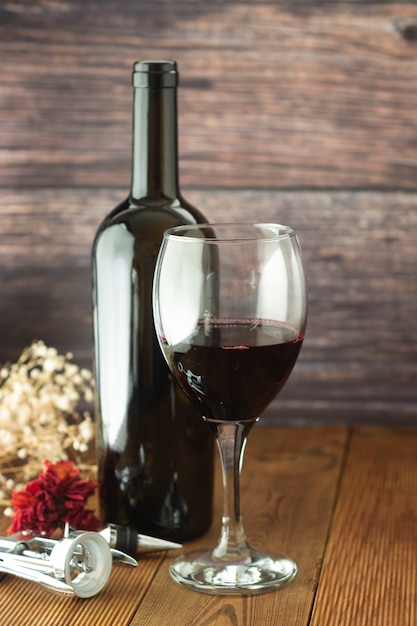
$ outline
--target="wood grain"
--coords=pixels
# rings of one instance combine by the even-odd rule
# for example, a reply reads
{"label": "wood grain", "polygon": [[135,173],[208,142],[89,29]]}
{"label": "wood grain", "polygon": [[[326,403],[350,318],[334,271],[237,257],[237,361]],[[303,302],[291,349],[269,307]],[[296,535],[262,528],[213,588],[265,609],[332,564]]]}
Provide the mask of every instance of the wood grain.
{"label": "wood grain", "polygon": [[[248,539],[256,548],[290,554],[299,565],[299,573],[290,586],[268,595],[268,602],[264,596],[236,597],[208,596],[183,589],[170,581],[167,564],[160,569],[131,626],[158,626],[175,622],[187,626],[202,626],[206,624],[237,624],[244,626],[255,624],[275,624],[278,616],[281,623],[297,626],[307,624],[320,571],[321,556],[326,540],[326,530],[331,518],[338,479],[343,459],[346,430],[334,428],[303,431],[296,429],[267,429],[257,428],[250,434],[242,476],[242,508]],[[220,526],[215,522],[209,536],[189,545],[187,549],[215,544]],[[217,489],[216,498],[217,502],[221,492]]]}
{"label": "wood grain", "polygon": [[354,624],[369,625],[412,626],[417,622],[417,569],[417,520],[415,502],[415,495],[417,491],[417,432],[415,428],[398,430],[359,427],[354,429],[339,494],[314,609],[311,626],[333,625],[348,626]]}
{"label": "wood grain", "polygon": [[[281,623],[295,626],[414,626],[416,622],[416,552],[417,518],[415,512],[415,496],[417,488],[417,428],[411,427],[357,426],[349,430],[344,427],[273,429],[256,427],[249,438],[242,478],[243,511],[248,539],[257,547],[286,552],[296,559],[300,570],[297,577],[287,588],[260,596],[228,598],[189,592],[177,586],[169,577],[168,568],[172,555],[155,554],[142,557],[136,570],[115,568],[105,589],[97,596],[88,600],[68,599],[48,594],[35,584],[0,575],[0,607],[3,626],[38,626],[97,625],[110,622],[115,626],[146,626],[175,623],[193,626],[213,624],[237,624],[244,626]],[[215,504],[215,523],[206,536],[184,546],[188,550],[200,545],[210,545],[217,537],[219,527],[220,477],[217,472]],[[0,533],[6,532],[7,520],[0,516]]]}
{"label": "wood grain", "polygon": [[[115,567],[108,583],[101,593],[88,600],[62,598],[49,594],[35,584],[1,575],[0,609],[2,613],[2,626],[30,626],[36,618],[36,626],[98,626],[106,623],[115,626],[159,626],[172,623],[193,626],[212,623],[249,625],[274,623],[276,616],[282,616],[283,622],[298,626],[307,626],[320,572],[321,564],[341,474],[347,439],[347,430],[343,426],[311,429],[268,429],[255,427],[249,438],[242,476],[242,507],[248,539],[256,547],[278,553],[286,552],[295,559],[299,567],[297,577],[287,588],[262,596],[230,598],[207,596],[180,588],[169,578],[168,567],[173,554],[155,553],[141,558],[137,569]],[[207,535],[186,545],[184,549],[214,545],[219,533],[221,498],[220,472],[217,464],[214,524]],[[0,521],[0,531],[4,533],[6,522],[4,516]]]}
{"label": "wood grain", "polygon": [[2,626],[32,626],[35,622],[37,626],[95,626],[102,626],[107,623],[116,626],[125,626],[131,623],[131,619],[140,605],[141,601],[157,570],[161,563],[162,557],[150,557],[139,563],[137,568],[129,570],[129,575],[120,568],[114,568],[107,584],[100,594],[87,600],[76,597],[72,598],[60,597],[45,590],[38,585],[7,575],[1,581],[0,608],[2,612]]}
{"label": "wood grain", "polygon": [[256,3],[161,0],[152,4],[123,1],[46,0],[29,3],[19,0],[3,3],[0,12],[0,53],[2,60],[0,139],[0,185],[97,186],[129,182],[131,115],[130,71],[134,61],[142,57],[175,57],[181,65],[183,80],[181,99],[181,155],[185,184],[221,187],[278,188],[357,188],[414,189],[417,155],[415,104],[417,93],[417,63],[415,2],[333,3],[321,0],[311,3],[261,0]]}
{"label": "wood grain", "polygon": [[[417,289],[416,239],[417,235],[417,195],[404,192],[297,192],[222,190],[188,190],[187,197],[201,207],[210,220],[238,219],[288,222],[297,228],[303,248],[309,284],[309,321],[306,339],[296,368],[274,407],[275,419],[300,423],[312,420],[374,421],[395,419],[404,422],[415,420],[417,389],[414,383],[417,372]],[[0,308],[0,362],[16,358],[25,345],[37,337],[65,352],[73,351],[76,362],[90,367],[92,350],[90,267],[90,251],[95,231],[103,217],[125,196],[127,190],[108,188],[96,190],[70,189],[35,189],[16,192],[9,190],[3,193],[4,210],[1,224],[0,251],[3,262],[0,268],[1,291]]]}

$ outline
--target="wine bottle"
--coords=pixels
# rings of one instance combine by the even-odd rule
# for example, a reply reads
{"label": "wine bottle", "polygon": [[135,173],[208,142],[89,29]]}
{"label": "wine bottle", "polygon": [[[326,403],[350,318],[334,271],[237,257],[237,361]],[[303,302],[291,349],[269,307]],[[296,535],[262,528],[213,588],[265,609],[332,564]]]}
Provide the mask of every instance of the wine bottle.
{"label": "wine bottle", "polygon": [[211,434],[195,408],[173,380],[160,350],[154,329],[152,309],[152,286],[155,263],[164,230],[174,226],[205,222],[203,215],[184,199],[179,189],[177,135],[177,67],[174,61],[140,61],[134,64],[133,79],[134,94],[132,180],[130,196],[106,217],[99,228],[94,241],[92,255],[94,337],[96,394],[97,447],[100,509],[103,524],[114,523],[131,527],[142,533],[178,541],[198,536],[208,529],[212,517],[213,463],[214,452]]}

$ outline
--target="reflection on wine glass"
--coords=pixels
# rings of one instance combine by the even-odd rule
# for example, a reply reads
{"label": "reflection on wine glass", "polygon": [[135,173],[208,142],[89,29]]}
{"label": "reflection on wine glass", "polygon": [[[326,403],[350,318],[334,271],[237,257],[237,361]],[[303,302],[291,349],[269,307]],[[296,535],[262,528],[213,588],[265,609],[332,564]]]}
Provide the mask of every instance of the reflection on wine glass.
{"label": "reflection on wine glass", "polygon": [[307,309],[306,289],[301,253],[295,232],[289,227],[276,224],[199,224],[174,228],[165,233],[157,262],[154,283],[154,314],[156,330],[162,350],[173,374],[186,393],[199,408],[202,416],[214,433],[220,454],[223,472],[224,506],[220,538],[213,550],[182,555],[173,562],[170,569],[172,577],[181,584],[206,593],[242,594],[264,592],[282,586],[292,580],[297,570],[296,564],[286,556],[268,556],[253,549],[246,540],[241,517],[239,483],[244,449],[249,431],[286,382],[297,359],[304,337]]}

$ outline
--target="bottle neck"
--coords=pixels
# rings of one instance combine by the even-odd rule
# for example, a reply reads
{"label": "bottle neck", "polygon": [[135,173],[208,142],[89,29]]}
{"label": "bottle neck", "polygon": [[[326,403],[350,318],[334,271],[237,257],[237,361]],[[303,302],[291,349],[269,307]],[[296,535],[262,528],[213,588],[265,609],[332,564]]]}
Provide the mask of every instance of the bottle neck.
{"label": "bottle neck", "polygon": [[179,196],[178,169],[177,120],[177,98],[176,87],[148,87],[134,87],[132,183],[131,198],[134,202],[139,203],[144,200],[158,202],[162,199],[173,200]]}

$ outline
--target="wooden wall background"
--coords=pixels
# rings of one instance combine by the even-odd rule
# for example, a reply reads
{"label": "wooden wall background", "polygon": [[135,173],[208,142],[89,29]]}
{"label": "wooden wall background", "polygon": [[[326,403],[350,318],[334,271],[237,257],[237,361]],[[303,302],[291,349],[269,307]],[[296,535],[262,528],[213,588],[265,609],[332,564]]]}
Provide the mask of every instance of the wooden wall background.
{"label": "wooden wall background", "polygon": [[417,3],[409,1],[254,0],[245,3],[228,0],[33,0],[2,0],[0,14],[0,363],[15,358],[35,336],[63,351],[73,350],[76,362],[91,366],[90,251],[95,229],[110,209],[126,195],[130,181],[131,93],[130,78],[133,61],[143,58],[174,58],[180,64],[182,89],[179,96],[181,177],[184,194],[201,207],[209,219],[276,220],[295,225],[303,245],[310,285],[310,317],[307,338],[296,370],[277,404],[276,420],[298,423],[313,421],[417,421]]}

